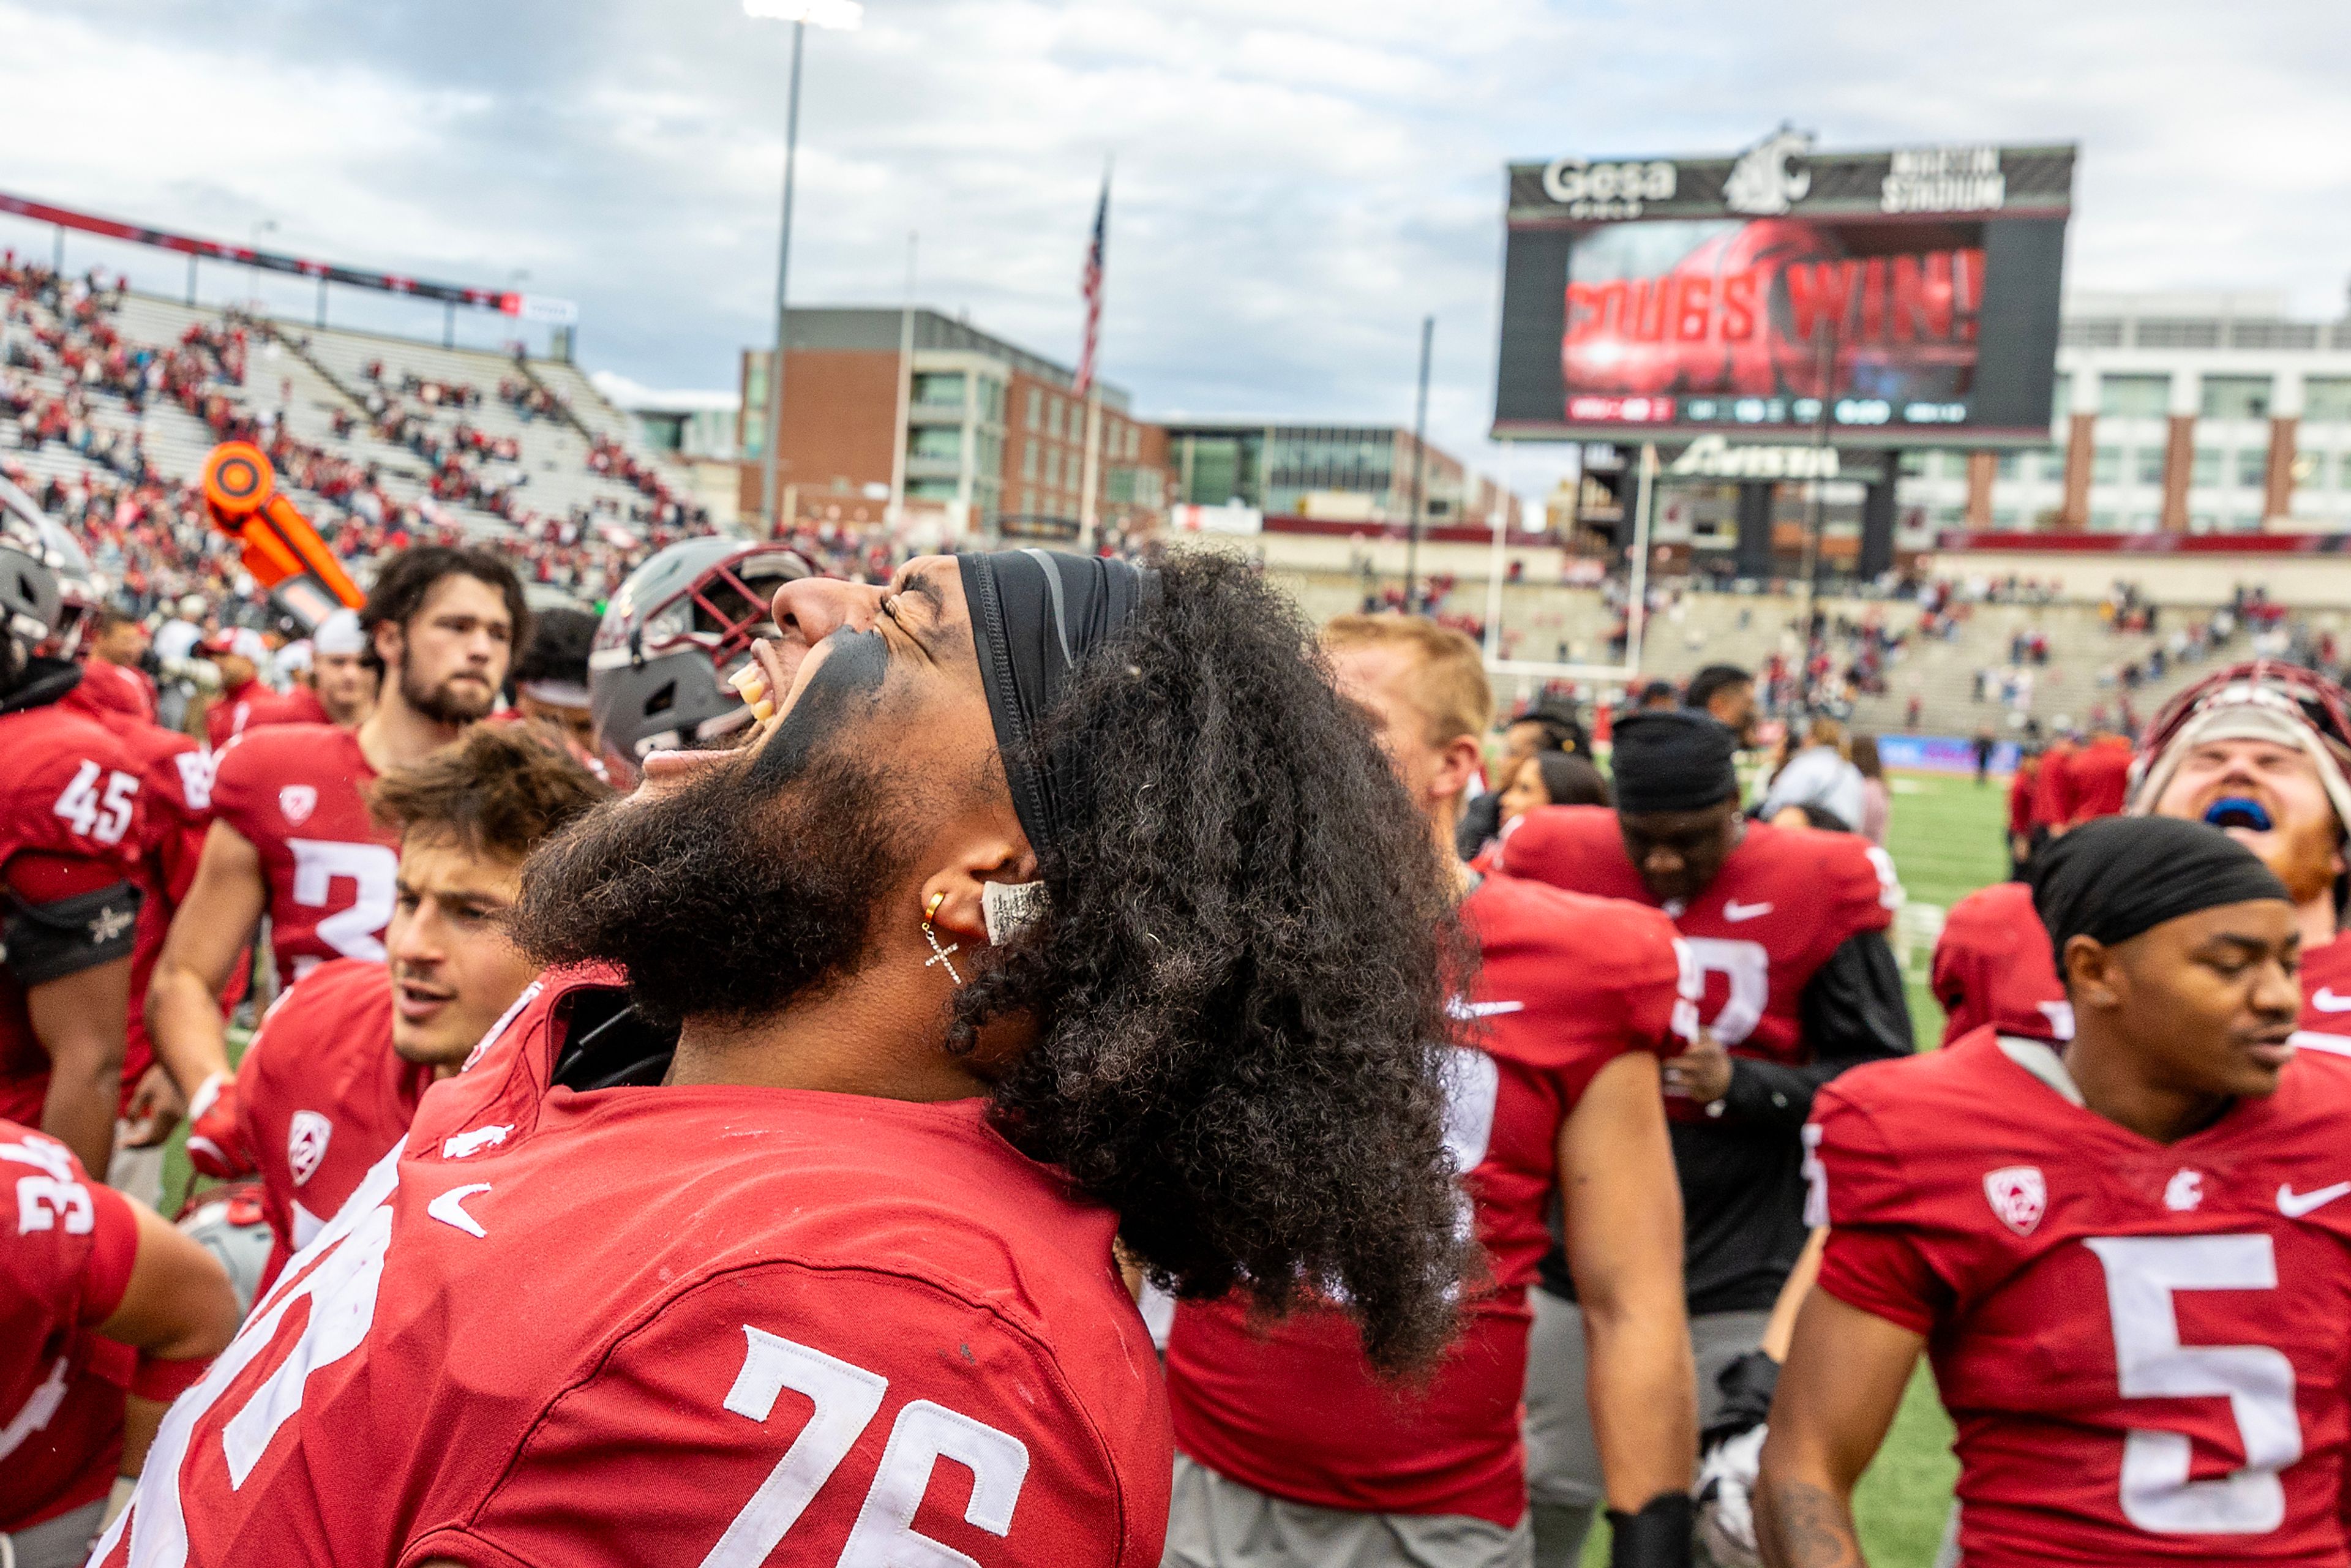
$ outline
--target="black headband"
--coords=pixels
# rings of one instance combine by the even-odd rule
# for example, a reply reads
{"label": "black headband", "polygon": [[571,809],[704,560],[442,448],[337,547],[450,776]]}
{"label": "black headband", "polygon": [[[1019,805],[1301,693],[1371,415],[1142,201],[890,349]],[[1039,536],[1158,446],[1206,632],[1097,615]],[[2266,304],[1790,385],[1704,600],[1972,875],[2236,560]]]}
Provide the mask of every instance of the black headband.
{"label": "black headband", "polygon": [[2105,946],[2126,941],[2163,923],[2213,907],[2269,898],[2292,903],[2287,888],[2258,857],[2222,831],[2196,821],[2159,817],[2108,817],[2072,829],[2034,857],[2031,875],[2034,906],[2047,930],[2061,975],[2065,944],[2074,935],[2087,935]]}
{"label": "black headband", "polygon": [[1614,728],[1611,768],[1619,812],[1635,814],[1702,810],[1736,798],[1739,791],[1734,762],[1737,738],[1729,728],[1705,714],[1690,710],[1653,710],[1635,713],[1617,721]]}
{"label": "black headband", "polygon": [[1030,548],[989,554],[963,554],[958,559],[991,717],[1016,810],[1032,849],[1041,856],[1059,838],[1063,823],[1052,778],[1037,767],[1029,744],[1036,724],[1058,701],[1077,664],[1157,598],[1158,575],[1124,560],[1086,557]]}

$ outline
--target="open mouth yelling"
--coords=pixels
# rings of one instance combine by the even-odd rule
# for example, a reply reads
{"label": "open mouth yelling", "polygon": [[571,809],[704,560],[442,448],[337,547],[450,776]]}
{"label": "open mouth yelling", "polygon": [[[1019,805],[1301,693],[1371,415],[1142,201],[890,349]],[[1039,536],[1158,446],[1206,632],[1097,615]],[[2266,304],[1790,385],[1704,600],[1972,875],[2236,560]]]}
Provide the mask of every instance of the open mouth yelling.
{"label": "open mouth yelling", "polygon": [[2274,826],[2269,810],[2258,800],[2244,796],[2224,796],[2211,802],[2206,809],[2201,819],[2205,823],[2222,829],[2241,829],[2256,832],[2267,832]]}

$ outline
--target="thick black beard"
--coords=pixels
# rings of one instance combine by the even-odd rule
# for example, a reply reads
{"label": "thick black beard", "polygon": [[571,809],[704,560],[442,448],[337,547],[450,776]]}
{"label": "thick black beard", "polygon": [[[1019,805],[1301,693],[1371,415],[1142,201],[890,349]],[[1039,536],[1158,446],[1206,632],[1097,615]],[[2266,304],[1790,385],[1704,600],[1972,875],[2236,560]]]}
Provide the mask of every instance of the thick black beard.
{"label": "thick black beard", "polygon": [[908,853],[882,804],[892,798],[873,768],[832,749],[778,788],[756,779],[747,762],[728,763],[664,798],[603,804],[531,858],[514,917],[513,935],[525,950],[547,965],[610,962],[626,972],[632,1004],[650,1023],[673,1028],[693,1015],[745,1023],[771,1016],[841,977],[864,955],[877,900],[904,872]]}

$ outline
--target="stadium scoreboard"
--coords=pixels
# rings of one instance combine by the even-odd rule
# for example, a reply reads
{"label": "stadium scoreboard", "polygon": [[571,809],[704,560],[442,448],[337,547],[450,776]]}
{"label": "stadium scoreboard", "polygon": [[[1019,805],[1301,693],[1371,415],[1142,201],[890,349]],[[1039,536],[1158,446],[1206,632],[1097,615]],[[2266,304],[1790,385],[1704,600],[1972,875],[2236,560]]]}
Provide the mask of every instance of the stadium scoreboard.
{"label": "stadium scoreboard", "polygon": [[2075,147],[1963,145],[1820,154],[1806,133],[1784,130],[1737,155],[1710,158],[1556,159],[1510,166],[1495,434],[1499,438],[1683,442],[1705,434],[1809,434],[1826,411],[1831,442],[1844,446],[2045,444],[2050,438],[2064,241]]}

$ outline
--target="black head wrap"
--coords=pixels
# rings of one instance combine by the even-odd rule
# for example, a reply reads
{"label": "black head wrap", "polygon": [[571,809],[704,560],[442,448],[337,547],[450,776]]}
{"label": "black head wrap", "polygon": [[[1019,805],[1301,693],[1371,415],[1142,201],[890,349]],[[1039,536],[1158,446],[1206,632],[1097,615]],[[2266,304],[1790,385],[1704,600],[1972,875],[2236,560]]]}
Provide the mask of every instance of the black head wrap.
{"label": "black head wrap", "polygon": [[1653,710],[1634,714],[1617,721],[1613,734],[1612,771],[1619,812],[1633,814],[1704,810],[1739,795],[1734,761],[1737,738],[1728,727],[1703,713],[1687,710]]}
{"label": "black head wrap", "polygon": [[1041,856],[1058,840],[1062,824],[1053,779],[1034,766],[1029,743],[1036,723],[1056,703],[1078,664],[1158,597],[1158,575],[1132,562],[1032,549],[958,557],[991,718],[1016,810],[1032,848]]}
{"label": "black head wrap", "polygon": [[2258,900],[2293,901],[2287,888],[2255,854],[2220,830],[2195,821],[2162,817],[2106,817],[2071,830],[2035,856],[2030,872],[2034,905],[2048,933],[2061,975],[2065,944],[2074,935],[2085,935],[2106,946],[2128,940],[2163,923],[2210,908]]}

